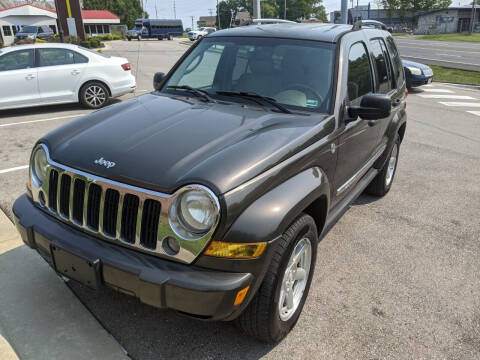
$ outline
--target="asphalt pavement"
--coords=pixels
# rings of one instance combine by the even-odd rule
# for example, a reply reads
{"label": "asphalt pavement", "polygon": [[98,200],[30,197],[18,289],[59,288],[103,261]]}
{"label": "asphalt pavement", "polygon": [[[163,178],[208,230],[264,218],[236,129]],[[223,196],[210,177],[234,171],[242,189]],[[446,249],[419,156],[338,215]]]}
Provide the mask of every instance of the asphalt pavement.
{"label": "asphalt pavement", "polygon": [[[392,189],[386,197],[379,199],[363,195],[338,222],[320,244],[313,282],[304,310],[294,330],[280,344],[264,345],[238,332],[232,324],[203,322],[187,318],[170,311],[160,310],[140,303],[134,298],[108,290],[96,292],[71,281],[68,285],[83,303],[134,359],[218,359],[266,358],[271,359],[388,359],[471,359],[480,358],[480,224],[478,217],[480,206],[480,91],[438,83],[410,92],[407,103],[408,123],[405,138],[401,148],[398,169]],[[41,135],[87,112],[76,105],[0,112],[0,206],[8,212],[15,198],[24,192],[27,170],[15,168],[27,165],[31,147]],[[115,42],[107,52],[127,57],[135,68],[140,68],[138,90],[150,90],[154,71],[166,71],[187,48],[179,42],[142,41],[138,42]]]}
{"label": "asphalt pavement", "polygon": [[480,43],[458,42],[434,41],[416,39],[413,37],[395,37],[395,41],[403,58],[410,60],[428,64],[460,69],[465,70],[480,71]]}

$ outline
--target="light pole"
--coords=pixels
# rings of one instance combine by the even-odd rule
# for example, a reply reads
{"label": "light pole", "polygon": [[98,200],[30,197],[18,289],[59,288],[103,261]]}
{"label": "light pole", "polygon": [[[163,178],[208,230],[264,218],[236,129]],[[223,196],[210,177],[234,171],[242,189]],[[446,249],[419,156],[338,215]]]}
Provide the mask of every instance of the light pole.
{"label": "light pole", "polygon": [[221,29],[220,16],[219,5],[218,0],[217,1],[217,10],[218,26],[219,30]]}

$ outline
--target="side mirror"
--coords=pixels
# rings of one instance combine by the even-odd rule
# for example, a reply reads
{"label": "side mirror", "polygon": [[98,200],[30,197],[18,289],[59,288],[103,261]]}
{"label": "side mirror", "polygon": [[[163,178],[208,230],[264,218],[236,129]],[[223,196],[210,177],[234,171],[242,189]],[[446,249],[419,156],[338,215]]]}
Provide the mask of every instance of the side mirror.
{"label": "side mirror", "polygon": [[158,72],[154,74],[153,82],[153,86],[155,90],[160,90],[162,86],[163,81],[165,77],[165,74],[162,72]]}
{"label": "side mirror", "polygon": [[391,114],[391,99],[389,96],[381,94],[368,94],[362,97],[360,106],[352,106],[348,107],[348,114],[351,118],[355,119],[358,117],[365,120],[375,120],[387,117]]}

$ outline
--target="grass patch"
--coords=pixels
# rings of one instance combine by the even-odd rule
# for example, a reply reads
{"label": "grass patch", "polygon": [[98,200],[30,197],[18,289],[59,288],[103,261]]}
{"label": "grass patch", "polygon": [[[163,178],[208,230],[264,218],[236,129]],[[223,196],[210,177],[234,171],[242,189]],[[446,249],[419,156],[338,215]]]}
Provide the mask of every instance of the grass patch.
{"label": "grass patch", "polygon": [[426,40],[446,41],[469,42],[480,43],[480,33],[474,33],[471,35],[467,33],[453,33],[451,34],[438,34],[424,35],[416,37],[417,39]]}
{"label": "grass patch", "polygon": [[445,82],[462,84],[473,85],[480,85],[480,72],[471,71],[463,70],[441,67],[442,66],[429,65],[434,72],[434,81]]}

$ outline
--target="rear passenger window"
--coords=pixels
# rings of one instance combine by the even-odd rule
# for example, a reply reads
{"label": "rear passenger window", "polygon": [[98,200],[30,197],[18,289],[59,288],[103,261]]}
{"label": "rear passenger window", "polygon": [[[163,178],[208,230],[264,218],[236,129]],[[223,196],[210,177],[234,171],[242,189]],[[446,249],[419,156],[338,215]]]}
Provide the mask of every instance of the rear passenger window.
{"label": "rear passenger window", "polygon": [[389,72],[389,63],[385,53],[382,47],[381,39],[375,39],[370,41],[371,48],[374,59],[376,74],[376,93],[386,94],[392,89],[391,82],[391,78]]}
{"label": "rear passenger window", "polygon": [[388,51],[392,60],[394,77],[396,80],[397,87],[399,87],[403,85],[404,81],[404,74],[403,65],[396,46],[392,37],[388,37],[386,40]]}
{"label": "rear passenger window", "polygon": [[353,45],[352,46],[349,53],[348,76],[348,95],[351,105],[360,105],[361,100],[364,95],[373,92],[371,67],[368,55],[364,44],[359,42]]}
{"label": "rear passenger window", "polygon": [[39,66],[43,67],[48,66],[54,66],[70,64],[74,64],[74,55],[72,51],[63,49],[39,49]]}

